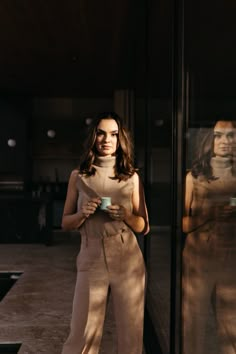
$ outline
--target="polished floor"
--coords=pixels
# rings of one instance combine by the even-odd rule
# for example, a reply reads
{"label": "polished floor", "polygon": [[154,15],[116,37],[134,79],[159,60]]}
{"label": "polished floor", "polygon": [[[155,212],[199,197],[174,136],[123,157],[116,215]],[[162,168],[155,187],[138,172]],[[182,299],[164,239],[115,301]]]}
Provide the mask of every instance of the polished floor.
{"label": "polished floor", "polygon": [[[0,303],[0,343],[22,343],[22,344],[17,354],[60,354],[63,343],[68,335],[72,301],[76,274],[75,263],[75,259],[80,247],[79,236],[75,233],[70,233],[62,237],[57,235],[56,240],[52,246],[46,246],[43,244],[1,244],[0,251],[0,272],[22,272],[22,274]],[[109,301],[105,324],[100,354],[116,354],[115,333],[115,325],[111,305]]]}

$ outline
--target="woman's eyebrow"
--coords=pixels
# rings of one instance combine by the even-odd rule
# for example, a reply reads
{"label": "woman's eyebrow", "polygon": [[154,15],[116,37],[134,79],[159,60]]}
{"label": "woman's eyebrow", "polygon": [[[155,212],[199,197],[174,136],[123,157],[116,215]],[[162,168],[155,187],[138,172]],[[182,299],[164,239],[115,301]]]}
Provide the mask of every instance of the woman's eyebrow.
{"label": "woman's eyebrow", "polygon": [[218,130],[214,130],[214,133],[222,134],[226,134],[234,132],[234,129],[231,130],[231,129],[227,130],[223,130],[225,131]]}
{"label": "woman's eyebrow", "polygon": [[[107,132],[101,129],[97,129],[97,132],[107,133]],[[118,130],[112,130],[114,131],[110,131],[109,133],[118,133]]]}

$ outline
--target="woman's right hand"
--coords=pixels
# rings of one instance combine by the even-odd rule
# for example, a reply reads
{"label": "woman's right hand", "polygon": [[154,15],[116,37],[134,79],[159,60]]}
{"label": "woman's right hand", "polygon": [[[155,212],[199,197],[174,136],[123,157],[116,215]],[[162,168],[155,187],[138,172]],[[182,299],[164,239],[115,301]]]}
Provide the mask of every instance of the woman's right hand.
{"label": "woman's right hand", "polygon": [[83,216],[87,218],[91,215],[94,214],[97,208],[101,203],[101,199],[99,198],[92,198],[83,204],[81,209]]}

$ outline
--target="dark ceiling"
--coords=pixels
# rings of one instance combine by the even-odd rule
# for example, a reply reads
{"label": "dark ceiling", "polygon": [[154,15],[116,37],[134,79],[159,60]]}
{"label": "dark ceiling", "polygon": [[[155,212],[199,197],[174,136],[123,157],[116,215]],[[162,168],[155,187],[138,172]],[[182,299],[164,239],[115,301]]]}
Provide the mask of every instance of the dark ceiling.
{"label": "dark ceiling", "polygon": [[[152,53],[151,57],[155,67],[159,67],[158,75],[162,75],[163,80],[156,80],[158,88],[170,87],[169,83],[163,85],[163,81],[167,83],[162,64],[168,70],[167,66],[170,43],[169,38],[171,30],[170,21],[170,0],[163,1],[129,0],[69,0],[65,1],[51,0],[22,0],[18,1],[0,0],[0,44],[1,48],[0,63],[0,92],[5,93],[23,93],[35,95],[41,94],[50,95],[110,96],[115,88],[134,88],[141,91],[145,90],[148,52],[147,47],[149,39],[147,41],[147,17],[149,30],[155,32],[156,37],[152,44]],[[157,49],[153,54],[153,48]]]}
{"label": "dark ceiling", "polygon": [[69,0],[65,1],[51,0],[22,0],[18,1],[0,0],[0,43],[1,47],[0,66],[0,87],[1,91],[36,93],[71,95],[69,94],[109,94],[112,87],[129,87],[135,75],[135,57],[137,53],[137,34],[145,26],[143,22],[143,9],[137,5],[143,1],[127,0]]}
{"label": "dark ceiling", "polygon": [[[171,96],[172,64],[172,46],[174,37],[172,20],[173,0],[69,0],[65,1],[53,0],[0,0],[0,93],[5,94],[11,93],[32,95],[71,96],[112,96],[114,88],[134,88],[136,93],[145,94],[149,88],[156,96]],[[236,34],[236,2],[232,0],[227,1],[223,0],[196,1],[188,0],[185,7],[185,40],[186,62],[195,86],[195,94],[204,95],[235,95],[236,72],[235,68],[236,56],[235,42]]]}

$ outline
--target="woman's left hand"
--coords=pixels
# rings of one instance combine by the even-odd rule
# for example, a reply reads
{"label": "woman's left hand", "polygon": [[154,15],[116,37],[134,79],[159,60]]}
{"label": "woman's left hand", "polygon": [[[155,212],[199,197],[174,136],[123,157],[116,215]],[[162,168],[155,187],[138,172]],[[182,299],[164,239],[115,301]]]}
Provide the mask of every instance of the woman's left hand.
{"label": "woman's left hand", "polygon": [[126,215],[126,210],[123,206],[114,204],[107,207],[107,211],[109,215],[113,220],[122,221],[125,219]]}

